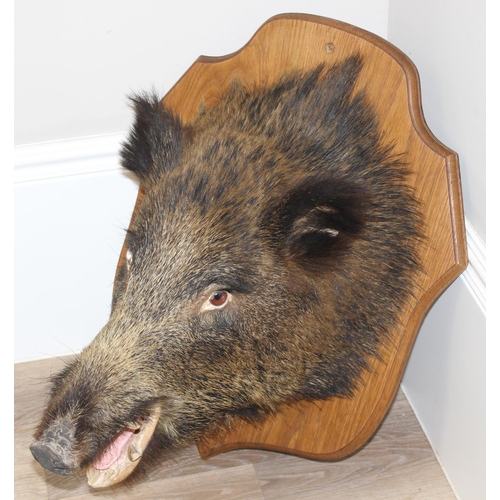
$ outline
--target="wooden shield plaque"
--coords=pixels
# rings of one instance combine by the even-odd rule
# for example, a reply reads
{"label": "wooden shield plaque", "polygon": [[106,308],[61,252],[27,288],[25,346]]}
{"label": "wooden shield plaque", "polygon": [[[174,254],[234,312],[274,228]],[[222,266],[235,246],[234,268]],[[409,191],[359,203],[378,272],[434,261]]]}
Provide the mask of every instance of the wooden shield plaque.
{"label": "wooden shield plaque", "polygon": [[[239,448],[255,448],[273,450],[319,460],[335,460],[351,454],[365,444],[381,423],[395,395],[419,328],[428,310],[437,298],[466,267],[467,260],[458,157],[435,138],[426,125],[422,111],[418,73],[413,64],[402,52],[380,37],[350,25],[321,17],[298,14],[284,14],[269,19],[242,49],[225,57],[200,57],[163,99],[164,104],[180,116],[185,124],[194,119],[202,102],[207,108],[217,103],[233,80],[237,78],[245,85],[261,87],[277,82],[285,72],[310,70],[322,63],[328,66],[341,62],[351,55],[359,53],[364,57],[364,65],[357,84],[374,108],[385,140],[394,144],[410,168],[411,174],[408,180],[414,188],[423,210],[425,240],[418,244],[423,268],[415,284],[415,294],[400,317],[403,327],[393,332],[391,342],[385,346],[380,359],[371,359],[371,370],[364,373],[363,380],[353,397],[301,403],[284,408],[282,412],[258,424],[236,421],[227,431],[209,436],[197,444],[201,455],[204,459],[218,453]],[[140,188],[135,210],[140,205],[144,188]],[[124,263],[125,247],[120,258],[119,266]]]}

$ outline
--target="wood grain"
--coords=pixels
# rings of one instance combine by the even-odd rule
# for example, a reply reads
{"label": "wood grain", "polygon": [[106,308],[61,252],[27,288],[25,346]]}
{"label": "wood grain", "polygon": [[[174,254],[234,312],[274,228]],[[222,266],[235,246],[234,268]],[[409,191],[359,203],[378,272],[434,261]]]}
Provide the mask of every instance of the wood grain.
{"label": "wood grain", "polygon": [[96,498],[165,500],[236,499],[293,500],[297,499],[348,500],[380,499],[389,500],[413,499],[422,500],[451,500],[455,497],[416,419],[403,394],[399,392],[382,426],[366,446],[352,458],[332,463],[308,460],[289,455],[257,450],[237,450],[205,460],[201,459],[194,445],[182,450],[151,471],[148,476],[131,487],[119,486],[103,491],[89,489],[84,478],[60,476],[46,472],[33,458],[28,449],[37,419],[45,402],[48,389],[47,381],[50,374],[60,370],[68,359],[53,359],[15,365],[15,500],[80,500]]}
{"label": "wood grain", "polygon": [[[466,268],[467,260],[458,157],[435,138],[426,125],[422,111],[418,73],[412,62],[395,47],[375,35],[350,25],[321,17],[296,14],[275,16],[264,24],[241,50],[228,56],[214,58],[202,56],[194,63],[164,98],[164,105],[172,109],[187,123],[193,120],[201,103],[209,108],[218,102],[230,83],[236,78],[249,87],[262,87],[278,81],[285,72],[313,69],[319,64],[332,65],[358,52],[365,58],[365,65],[358,82],[358,89],[364,91],[375,109],[386,141],[395,145],[396,150],[410,166],[412,175],[409,180],[422,204],[422,210],[425,220],[425,241],[418,243],[424,270],[415,282],[415,296],[402,315],[400,328],[392,332],[392,341],[382,354],[382,360],[372,360],[371,367],[353,398],[301,403],[287,409],[258,427],[240,421],[225,433],[208,437],[197,445],[203,457],[242,447],[275,450],[321,460],[332,460],[348,456],[363,446],[379,426],[395,395],[419,328],[427,311],[442,292]],[[120,265],[124,263],[125,247],[121,254]],[[142,188],[136,204],[136,211],[143,193]]]}

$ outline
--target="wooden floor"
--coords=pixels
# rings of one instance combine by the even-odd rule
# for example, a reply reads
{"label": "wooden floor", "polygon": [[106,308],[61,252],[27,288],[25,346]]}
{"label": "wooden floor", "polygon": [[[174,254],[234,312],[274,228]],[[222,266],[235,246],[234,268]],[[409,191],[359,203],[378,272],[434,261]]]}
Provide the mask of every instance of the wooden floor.
{"label": "wooden floor", "polygon": [[271,452],[252,450],[233,451],[204,461],[199,458],[196,447],[190,447],[158,469],[151,472],[149,478],[131,487],[117,487],[112,490],[91,490],[82,478],[58,476],[45,471],[32,457],[28,448],[47,393],[46,377],[63,366],[63,360],[53,359],[15,365],[15,498],[21,500],[51,500],[103,498],[122,499],[236,500],[319,499],[360,500],[369,499],[400,500],[411,499],[434,500],[455,499],[453,493],[404,395],[399,393],[384,423],[366,447],[350,458],[334,463],[317,462]]}

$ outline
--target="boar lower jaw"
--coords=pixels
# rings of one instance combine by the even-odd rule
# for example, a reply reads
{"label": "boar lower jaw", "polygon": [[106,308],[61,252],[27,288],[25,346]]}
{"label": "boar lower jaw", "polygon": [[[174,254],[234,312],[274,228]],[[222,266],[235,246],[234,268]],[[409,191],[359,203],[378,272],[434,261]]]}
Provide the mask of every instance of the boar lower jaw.
{"label": "boar lower jaw", "polygon": [[110,486],[122,481],[131,474],[138,464],[153,434],[161,414],[161,407],[155,404],[150,411],[150,415],[138,424],[134,424],[123,428],[108,445],[101,455],[87,468],[86,472],[89,485],[94,488],[101,488]]}

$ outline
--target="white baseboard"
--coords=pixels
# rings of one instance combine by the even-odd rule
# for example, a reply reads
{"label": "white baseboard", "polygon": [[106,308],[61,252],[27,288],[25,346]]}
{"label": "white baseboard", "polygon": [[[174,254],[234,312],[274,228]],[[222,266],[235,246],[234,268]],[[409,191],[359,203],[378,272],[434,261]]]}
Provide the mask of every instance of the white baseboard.
{"label": "white baseboard", "polygon": [[464,272],[462,276],[465,282],[468,286],[472,294],[477,301],[484,313],[486,313],[486,248],[484,243],[470,222],[466,218],[465,222],[469,264]]}
{"label": "white baseboard", "polygon": [[122,133],[87,137],[19,146],[14,148],[14,181],[16,185],[48,181],[76,176],[89,176],[121,170],[118,158],[120,146],[126,135]]}

